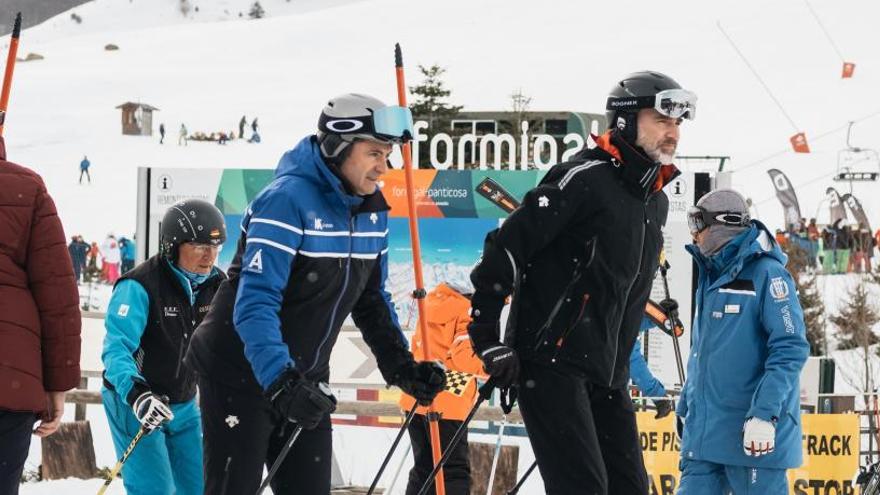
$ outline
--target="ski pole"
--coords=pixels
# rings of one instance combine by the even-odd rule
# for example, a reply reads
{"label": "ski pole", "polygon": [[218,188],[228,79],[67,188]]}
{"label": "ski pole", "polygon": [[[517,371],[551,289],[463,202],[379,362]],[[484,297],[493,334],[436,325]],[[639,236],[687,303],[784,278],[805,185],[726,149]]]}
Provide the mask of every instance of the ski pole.
{"label": "ski pole", "polygon": [[488,381],[479,388],[478,397],[466,418],[448,443],[444,453],[440,460],[436,463],[432,472],[425,481],[417,495],[426,495],[434,482],[435,476],[443,467],[448,460],[467,430],[469,424],[475,415],[481,404],[490,397],[495,387],[495,381],[494,377],[490,377]]}
{"label": "ski pole", "polygon": [[[402,143],[401,150],[404,168],[407,195],[408,223],[412,249],[413,264],[416,288],[412,294],[417,302],[419,313],[417,335],[421,335],[422,349],[426,358],[430,357],[427,323],[427,311],[425,303],[426,292],[424,285],[421,261],[418,215],[415,196],[415,184],[410,141]],[[433,460],[436,466],[440,466],[440,460],[443,456],[440,437],[439,418],[431,404],[428,409],[429,428]],[[402,52],[399,42],[395,46],[395,66],[398,100],[400,106],[406,108],[407,104]],[[432,477],[436,476],[437,484],[436,495],[445,495],[445,483],[442,470],[435,467]]]}
{"label": "ski pole", "polygon": [[392,493],[403,467],[409,455],[412,450],[412,444],[410,443],[407,448],[399,463],[394,475],[385,493]]}
{"label": "ski pole", "polygon": [[372,495],[386,467],[397,447],[402,437],[415,415],[418,407],[418,402],[416,402],[408,412],[402,425],[388,453],[384,459],[366,495]]}
{"label": "ski pole", "polygon": [[15,64],[21,29],[22,17],[20,11],[15,18],[14,25],[10,41],[4,78],[2,88],[0,92],[0,136],[2,136],[11,88]]}
{"label": "ski pole", "polygon": [[516,495],[530,475],[537,466],[537,460],[535,460],[514,487],[514,488],[507,492],[507,495]]}
{"label": "ski pole", "polygon": [[[679,341],[677,336],[677,332],[673,332],[673,345],[677,368],[681,387],[684,387],[685,379],[685,375],[681,353]],[[667,276],[667,272],[670,267],[669,261],[664,258],[660,266],[660,271],[666,298],[670,299],[670,293]],[[677,309],[671,311],[669,316],[672,320],[673,329],[677,326],[681,327],[682,325],[679,319]]]}
{"label": "ski pole", "polygon": [[493,459],[488,482],[487,495],[492,495],[493,487],[502,445],[502,440],[507,422],[507,415],[504,414],[499,430],[493,455]]}
{"label": "ski pole", "polygon": [[267,477],[263,482],[257,491],[255,495],[261,495],[268,486],[299,436],[303,430],[302,425],[297,425],[284,447],[269,470]]}
{"label": "ski pole", "polygon": [[97,495],[103,495],[112,482],[116,477],[136,446],[147,432],[147,428],[142,426],[112,470],[102,486],[97,493]]}

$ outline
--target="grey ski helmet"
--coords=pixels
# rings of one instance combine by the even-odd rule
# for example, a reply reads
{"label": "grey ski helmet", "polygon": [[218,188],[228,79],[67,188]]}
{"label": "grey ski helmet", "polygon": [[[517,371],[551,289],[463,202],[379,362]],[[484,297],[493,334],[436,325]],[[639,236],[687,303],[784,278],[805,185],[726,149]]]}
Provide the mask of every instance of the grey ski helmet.
{"label": "grey ski helmet", "polygon": [[207,201],[199,199],[186,199],[175,204],[168,209],[163,217],[160,229],[160,253],[171,260],[176,262],[179,245],[188,242],[220,246],[226,241],[226,229],[224,216],[217,207]]}
{"label": "grey ski helmet", "polygon": [[349,146],[358,139],[378,141],[385,143],[400,143],[412,138],[412,116],[408,108],[389,106],[378,99],[367,95],[350,93],[332,98],[323,109],[319,119],[317,136],[322,156],[332,162],[342,162]]}
{"label": "grey ski helmet", "polygon": [[618,129],[625,140],[635,143],[637,136],[637,124],[636,117],[640,109],[653,108],[665,115],[675,118],[695,119],[696,109],[696,95],[682,88],[677,82],[667,75],[653,71],[642,71],[630,74],[619,81],[610,91],[606,105],[606,116],[609,129]]}

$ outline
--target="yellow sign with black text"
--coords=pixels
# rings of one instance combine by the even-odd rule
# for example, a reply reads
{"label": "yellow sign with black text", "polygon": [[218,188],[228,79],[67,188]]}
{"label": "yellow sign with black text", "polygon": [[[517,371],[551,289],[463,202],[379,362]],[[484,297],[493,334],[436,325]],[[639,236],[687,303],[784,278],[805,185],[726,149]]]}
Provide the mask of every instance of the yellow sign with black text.
{"label": "yellow sign with black text", "polygon": [[803,431],[803,465],[799,468],[788,470],[788,476],[791,495],[855,495],[860,491],[853,484],[853,478],[859,467],[860,442],[859,437],[859,416],[852,414],[805,414],[801,416]]}
{"label": "yellow sign with black text", "polygon": [[675,431],[675,418],[673,414],[659,420],[654,418],[655,412],[637,412],[637,422],[645,466],[649,476],[650,488],[649,495],[674,495],[677,490],[680,478],[679,463],[680,444]]}
{"label": "yellow sign with black text", "polygon": [[[803,430],[803,464],[800,468],[788,470],[789,495],[857,495],[858,489],[853,484],[852,480],[859,467],[859,416],[850,414],[805,414],[801,416]],[[654,412],[640,412],[636,415],[644,461],[650,483],[649,495],[675,495],[680,481],[679,463],[680,445],[675,430],[674,414],[660,420],[654,419]]]}

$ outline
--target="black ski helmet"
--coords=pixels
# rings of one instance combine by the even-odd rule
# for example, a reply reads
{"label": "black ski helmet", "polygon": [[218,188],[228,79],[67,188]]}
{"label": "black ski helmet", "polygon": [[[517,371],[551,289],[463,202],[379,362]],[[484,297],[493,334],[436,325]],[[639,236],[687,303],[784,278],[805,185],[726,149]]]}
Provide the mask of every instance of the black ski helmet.
{"label": "black ski helmet", "polygon": [[188,242],[220,246],[226,241],[226,229],[224,216],[216,206],[204,200],[194,198],[180,201],[169,208],[164,215],[160,228],[160,253],[172,261],[176,261],[178,254],[179,245]]}
{"label": "black ski helmet", "polygon": [[[628,75],[619,81],[610,91],[606,106],[606,116],[609,129],[618,129],[622,137],[631,143],[635,143],[637,138],[637,122],[636,118],[640,109],[655,107],[655,97],[661,92],[671,90],[682,90],[681,86],[669,76],[655,71],[640,71]],[[683,112],[682,117],[693,119],[695,115],[695,108],[691,106]],[[690,93],[695,101],[696,96]]]}
{"label": "black ski helmet", "polygon": [[323,109],[319,118],[317,136],[322,156],[329,162],[337,164],[343,162],[350,149],[350,145],[359,139],[370,140],[386,143],[399,143],[412,137],[383,134],[376,129],[377,125],[374,119],[377,111],[388,107],[384,102],[371,96],[361,94],[349,93],[332,98]]}

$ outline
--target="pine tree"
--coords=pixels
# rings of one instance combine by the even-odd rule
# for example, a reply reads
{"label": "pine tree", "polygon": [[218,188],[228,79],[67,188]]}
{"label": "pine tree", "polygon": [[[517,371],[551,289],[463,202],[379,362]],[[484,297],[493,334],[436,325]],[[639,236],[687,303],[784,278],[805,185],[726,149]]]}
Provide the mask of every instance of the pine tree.
{"label": "pine tree", "polygon": [[248,15],[252,19],[262,19],[265,15],[265,11],[258,1],[255,1],[250,10]]}
{"label": "pine tree", "polygon": [[[408,88],[415,97],[415,101],[409,106],[416,120],[426,120],[429,126],[427,130],[428,142],[419,148],[419,164],[421,168],[430,168],[430,148],[427,144],[436,133],[441,132],[449,133],[450,122],[460,112],[463,107],[449,104],[447,100],[451,94],[451,90],[447,89],[441,79],[447,69],[435,64],[429,67],[418,66],[419,70],[424,78],[421,84]],[[452,150],[446,150],[447,153],[452,153]]]}
{"label": "pine tree", "polygon": [[827,341],[825,333],[825,308],[817,286],[817,276],[808,274],[806,269],[809,263],[808,253],[791,241],[782,248],[788,257],[786,268],[793,277],[799,297],[799,301],[803,310],[806,330],[806,337],[810,345],[810,356],[821,356],[827,353]]}
{"label": "pine tree", "polygon": [[831,316],[830,321],[838,327],[838,334],[840,338],[838,349],[843,350],[860,347],[866,349],[870,346],[880,342],[880,338],[872,331],[873,326],[880,321],[880,312],[872,299],[872,295],[865,279],[860,277],[858,284],[848,290],[847,295],[848,302],[845,306],[839,309],[836,315]]}

